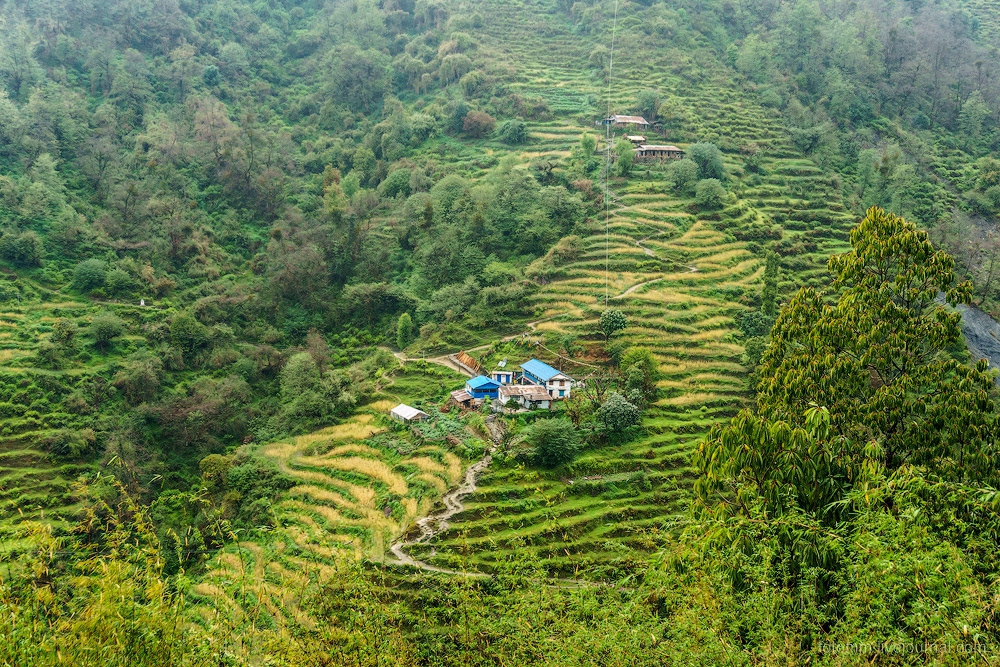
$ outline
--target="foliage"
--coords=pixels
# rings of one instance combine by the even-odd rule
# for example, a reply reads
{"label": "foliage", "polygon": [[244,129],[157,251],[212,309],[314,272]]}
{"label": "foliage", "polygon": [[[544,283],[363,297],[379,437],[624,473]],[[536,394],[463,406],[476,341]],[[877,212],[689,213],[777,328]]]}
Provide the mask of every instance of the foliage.
{"label": "foliage", "polygon": [[118,317],[112,313],[106,311],[95,316],[91,323],[90,332],[94,339],[94,343],[98,350],[102,352],[107,352],[115,340],[124,333],[124,322]]}
{"label": "foliage", "polygon": [[726,191],[719,180],[714,178],[709,178],[698,181],[695,190],[695,200],[699,207],[710,210],[721,208],[725,202],[726,195]]}
{"label": "foliage", "polygon": [[[798,595],[804,595],[839,620],[853,622],[844,607],[863,603],[870,614],[872,597],[891,596],[891,582],[869,580],[868,561],[907,546],[915,536],[900,521],[915,489],[925,482],[955,489],[996,484],[995,424],[991,380],[982,363],[966,367],[947,353],[959,339],[958,317],[934,301],[941,291],[952,305],[969,300],[969,284],[956,284],[951,257],[936,249],[912,223],[873,207],[851,233],[852,251],[830,258],[834,292],[830,303],[812,289],[804,288],[781,310],[762,361],[756,410],[744,410],[726,426],[715,428],[695,457],[702,475],[697,485],[699,508],[716,524],[711,536],[728,551],[748,554],[747,563],[759,563],[762,575]],[[936,559],[968,540],[978,540],[976,527],[961,536],[931,528],[918,558]],[[923,592],[934,605],[955,605],[949,623],[964,613],[963,591],[933,584],[940,587]],[[922,617],[909,627],[918,634],[940,622]],[[746,577],[751,565],[726,566],[730,577]],[[963,504],[945,511],[983,511]],[[884,529],[897,536],[886,539]]]}
{"label": "foliage", "polygon": [[600,331],[602,332],[606,339],[610,339],[614,335],[629,326],[627,318],[623,312],[619,310],[610,308],[603,311],[599,320]]}
{"label": "foliage", "polygon": [[629,428],[638,424],[642,413],[639,408],[617,392],[612,392],[604,403],[603,402],[597,412],[597,418],[612,437],[621,438]]}
{"label": "foliage", "polygon": [[567,463],[574,459],[580,447],[579,435],[573,425],[568,419],[557,418],[536,421],[528,430],[525,439],[534,449],[534,460],[540,465],[547,467],[553,467]]}
{"label": "foliage", "polygon": [[515,119],[502,122],[496,129],[496,133],[499,139],[506,144],[515,145],[526,143],[528,137],[526,124],[520,120]]}
{"label": "foliage", "polygon": [[723,181],[726,177],[726,172],[722,160],[722,153],[715,144],[704,142],[692,144],[686,151],[685,158],[694,162],[697,166],[699,180],[712,179]]}

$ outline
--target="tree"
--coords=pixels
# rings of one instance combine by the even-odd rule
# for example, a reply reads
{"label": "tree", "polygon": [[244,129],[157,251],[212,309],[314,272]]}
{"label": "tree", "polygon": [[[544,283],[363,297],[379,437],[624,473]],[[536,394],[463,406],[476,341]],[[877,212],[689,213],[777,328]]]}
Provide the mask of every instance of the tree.
{"label": "tree", "polygon": [[515,119],[505,121],[499,125],[496,131],[497,137],[504,143],[512,145],[522,144],[527,141],[528,136],[526,124],[520,120]]}
{"label": "tree", "polygon": [[33,231],[29,230],[16,234],[10,231],[5,232],[0,239],[0,256],[12,264],[19,267],[34,267],[41,266],[44,249],[41,238]]}
{"label": "tree", "polygon": [[183,312],[175,315],[170,324],[170,333],[171,343],[186,354],[193,354],[205,346],[209,340],[208,328],[200,322],[191,313]]}
{"label": "tree", "polygon": [[971,285],[956,283],[953,259],[932,246],[925,233],[901,218],[873,207],[850,233],[852,250],[829,261],[835,293],[832,299],[805,287],[782,309],[761,362],[756,409],[743,411],[726,426],[714,428],[697,452],[696,461],[702,475],[696,486],[700,507],[729,526],[725,529],[735,541],[763,532],[786,555],[776,557],[794,568],[788,581],[795,583],[803,568],[836,569],[839,547],[836,534],[855,511],[893,502],[883,482],[892,477],[900,485],[920,467],[937,483],[996,485],[998,467],[992,381],[983,362],[969,368],[947,353],[961,339],[960,316],[935,302],[940,292],[952,306],[970,301]]}
{"label": "tree", "polygon": [[639,92],[636,98],[634,108],[636,112],[645,118],[648,122],[652,123],[656,122],[660,105],[660,94],[656,91],[647,89]]}
{"label": "tree", "polygon": [[656,398],[657,384],[661,376],[659,364],[650,349],[642,347],[631,347],[623,354],[618,365],[625,371],[629,389],[640,391],[646,401]]}
{"label": "tree", "polygon": [[699,207],[709,210],[721,208],[724,205],[727,193],[720,181],[714,178],[700,180],[695,189],[695,200]]}
{"label": "tree", "polygon": [[465,133],[474,138],[481,138],[493,131],[496,123],[495,119],[486,112],[476,111],[470,111],[464,116],[462,128]]}
{"label": "tree", "polygon": [[991,111],[979,90],[972,93],[962,106],[958,119],[960,129],[965,136],[968,145],[973,151],[981,148],[984,126],[984,122],[989,118]]}
{"label": "tree", "polygon": [[641,410],[618,392],[612,392],[597,411],[597,419],[603,424],[606,431],[614,437],[621,437],[627,429],[638,424],[641,418]]}
{"label": "tree", "polygon": [[635,148],[632,143],[623,138],[618,140],[614,146],[614,150],[616,155],[615,168],[615,172],[620,176],[628,177],[631,174],[635,158]]}
{"label": "tree", "polygon": [[725,180],[725,169],[723,164],[721,151],[714,143],[695,143],[688,148],[686,152],[686,158],[690,159],[696,163],[698,167],[698,175],[699,179],[716,179],[720,181]]}
{"label": "tree", "polygon": [[81,292],[89,292],[104,285],[106,274],[106,263],[100,259],[93,258],[81,262],[74,270],[72,283],[74,288]]}
{"label": "tree", "polygon": [[564,418],[554,418],[536,421],[530,428],[526,436],[526,441],[534,447],[534,460],[540,465],[547,467],[554,467],[572,461],[579,450],[580,445],[578,432],[570,421]]}
{"label": "tree", "polygon": [[396,338],[397,348],[401,350],[405,349],[413,339],[413,322],[409,313],[402,313],[397,321],[396,334]]}
{"label": "tree", "polygon": [[90,329],[95,341],[95,347],[104,354],[110,348],[116,338],[122,335],[124,331],[124,324],[122,320],[110,312],[105,311],[95,316],[92,321]]}
{"label": "tree", "polygon": [[682,195],[688,195],[692,194],[698,181],[699,166],[693,159],[686,158],[681,160],[673,162],[668,168],[668,178],[672,184],[674,191]]}
{"label": "tree", "polygon": [[615,309],[607,309],[600,315],[599,326],[606,339],[610,339],[614,334],[624,329],[628,326],[627,318],[623,312]]}
{"label": "tree", "polygon": [[389,89],[389,57],[374,49],[362,50],[352,44],[342,48],[331,57],[330,80],[333,94],[337,100],[349,106],[352,110],[365,112],[373,109]]}

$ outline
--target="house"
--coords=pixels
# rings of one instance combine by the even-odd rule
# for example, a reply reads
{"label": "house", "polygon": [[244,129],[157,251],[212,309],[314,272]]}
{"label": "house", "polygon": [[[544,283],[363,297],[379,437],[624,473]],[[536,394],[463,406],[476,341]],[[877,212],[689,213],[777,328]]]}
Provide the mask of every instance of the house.
{"label": "house", "polygon": [[483,399],[487,398],[496,399],[500,384],[492,379],[482,375],[467,380],[465,387],[465,391],[469,393],[473,399]]}
{"label": "house", "polygon": [[420,410],[405,404],[401,404],[390,410],[390,417],[395,420],[401,423],[408,423],[416,421],[423,421],[429,419],[429,415]]}
{"label": "house", "polygon": [[603,119],[596,124],[601,125],[610,125],[614,127],[631,127],[648,128],[651,124],[640,116],[621,115],[615,114]]}
{"label": "house", "polygon": [[499,369],[499,368],[491,372],[491,379],[498,383],[500,386],[511,384],[514,380],[514,371],[505,369]]}
{"label": "house", "polygon": [[452,401],[461,407],[466,408],[471,407],[473,402],[473,396],[468,392],[465,389],[452,391],[450,395]]}
{"label": "house", "polygon": [[547,390],[540,386],[532,384],[520,385],[512,384],[499,387],[498,399],[493,405],[494,412],[503,410],[511,399],[516,401],[522,410],[542,409],[546,410],[550,409],[552,399]]}
{"label": "house", "polygon": [[683,156],[683,151],[676,146],[668,145],[651,145],[641,144],[635,150],[635,157],[639,160],[646,160],[681,159]]}
{"label": "house", "polygon": [[480,375],[480,366],[478,362],[469,355],[463,351],[462,351],[455,355],[450,355],[450,359],[465,372],[472,376]]}
{"label": "house", "polygon": [[536,359],[531,359],[521,365],[523,381],[545,388],[549,395],[555,399],[569,398],[574,381],[571,377],[562,373],[556,369]]}
{"label": "house", "polygon": [[633,144],[638,147],[639,146],[645,144],[647,140],[646,137],[639,135],[628,135],[624,138]]}

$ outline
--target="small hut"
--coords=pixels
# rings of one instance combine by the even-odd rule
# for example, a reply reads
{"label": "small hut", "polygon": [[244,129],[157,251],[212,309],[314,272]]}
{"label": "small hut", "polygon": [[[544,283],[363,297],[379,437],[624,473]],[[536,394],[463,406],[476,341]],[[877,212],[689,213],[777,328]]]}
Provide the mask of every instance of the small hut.
{"label": "small hut", "polygon": [[429,419],[429,414],[406,404],[401,404],[390,410],[390,417],[396,421],[403,423],[409,423],[419,421],[423,421]]}

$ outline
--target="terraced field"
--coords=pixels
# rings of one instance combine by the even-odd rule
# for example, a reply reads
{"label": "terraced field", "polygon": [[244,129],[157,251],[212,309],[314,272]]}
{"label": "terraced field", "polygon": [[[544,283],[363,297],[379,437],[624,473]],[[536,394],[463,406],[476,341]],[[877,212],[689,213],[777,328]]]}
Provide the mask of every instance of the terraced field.
{"label": "terraced field", "polygon": [[[588,227],[583,256],[562,268],[565,277],[547,285],[534,297],[539,331],[546,339],[566,333],[592,337],[606,303],[626,312],[631,326],[622,334],[628,342],[651,349],[661,365],[660,399],[645,412],[646,437],[622,446],[589,451],[575,461],[567,478],[502,462],[491,467],[449,531],[415,555],[438,566],[489,569],[518,551],[533,553],[553,574],[598,577],[605,573],[627,571],[646,557],[685,509],[693,474],[689,466],[691,452],[710,426],[734,414],[747,401],[748,389],[736,319],[758,291],[763,264],[763,243],[779,232],[785,290],[822,280],[827,256],[846,247],[847,231],[853,222],[835,183],[810,161],[799,157],[777,122],[764,108],[753,105],[726,73],[711,73],[697,81],[684,78],[686,55],[658,49],[649,60],[617,59],[612,104],[624,112],[641,88],[658,88],[675,114],[665,140],[684,146],[690,140],[713,141],[725,149],[731,197],[723,211],[700,214],[691,200],[672,195],[662,165],[637,165],[632,178],[611,184],[615,201],[611,220],[593,219]],[[583,64],[593,43],[570,33],[568,21],[539,3],[492,3],[486,4],[488,30],[498,38],[491,46],[519,65],[517,84],[523,92],[545,98],[559,115],[551,122],[533,124],[531,156],[561,157],[602,111],[594,103],[602,84]],[[744,170],[745,153],[759,149],[764,157],[758,174]],[[538,40],[508,38],[538,30],[545,32],[545,51],[533,49]],[[586,96],[592,101],[588,115],[565,101]],[[625,44],[641,39],[625,32]]]}
{"label": "terraced field", "polygon": [[[88,455],[78,448],[92,445],[93,432],[83,428],[85,417],[53,409],[73,386],[79,386],[107,367],[107,359],[85,353],[55,364],[47,363],[37,355],[40,345],[50,340],[54,322],[64,319],[86,323],[100,308],[67,298],[23,277],[4,276],[4,291],[7,297],[0,307],[0,536],[8,549],[15,546],[10,538],[16,524],[26,519],[42,518],[54,524],[64,526],[74,519],[78,505],[72,487],[79,477],[93,468]],[[81,329],[76,338],[85,339],[88,331]]]}
{"label": "terraced field", "polygon": [[[236,540],[210,561],[209,570],[194,589],[195,594],[265,627],[303,625],[310,628],[311,621],[299,609],[305,587],[360,559],[383,560],[391,540],[404,532],[417,517],[427,514],[448,488],[456,485],[467,463],[482,456],[485,446],[480,437],[455,416],[440,414],[430,407],[433,419],[428,423],[404,427],[391,422],[385,415],[398,401],[384,400],[368,405],[346,422],[298,437],[262,445],[259,452],[274,462],[279,470],[296,484],[272,508],[275,531],[251,540]],[[439,374],[453,382],[458,376],[445,369],[430,371],[417,362],[418,368],[402,369],[402,378],[421,371],[427,379]],[[451,384],[434,384],[427,396],[434,394]]]}

